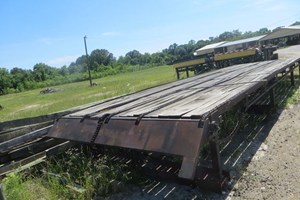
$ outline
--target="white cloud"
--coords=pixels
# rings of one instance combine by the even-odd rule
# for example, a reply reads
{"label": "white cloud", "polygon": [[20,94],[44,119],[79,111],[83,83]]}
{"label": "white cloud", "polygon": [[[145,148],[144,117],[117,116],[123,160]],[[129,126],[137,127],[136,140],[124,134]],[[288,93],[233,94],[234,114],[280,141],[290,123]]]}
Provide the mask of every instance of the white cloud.
{"label": "white cloud", "polygon": [[53,59],[46,62],[48,65],[56,67],[60,67],[64,65],[68,65],[72,62],[75,62],[76,60],[80,55],[65,55],[67,56],[58,57]]}

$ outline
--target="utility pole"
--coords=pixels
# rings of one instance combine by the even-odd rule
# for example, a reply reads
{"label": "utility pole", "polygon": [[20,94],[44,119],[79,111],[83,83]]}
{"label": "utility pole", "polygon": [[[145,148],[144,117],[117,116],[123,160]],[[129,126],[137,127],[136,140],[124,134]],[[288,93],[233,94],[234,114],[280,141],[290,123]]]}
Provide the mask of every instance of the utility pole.
{"label": "utility pole", "polygon": [[87,36],[84,36],[84,41],[86,54],[87,64],[89,76],[90,85],[92,88],[92,81],[90,69],[90,65],[89,58],[87,50],[86,40]]}

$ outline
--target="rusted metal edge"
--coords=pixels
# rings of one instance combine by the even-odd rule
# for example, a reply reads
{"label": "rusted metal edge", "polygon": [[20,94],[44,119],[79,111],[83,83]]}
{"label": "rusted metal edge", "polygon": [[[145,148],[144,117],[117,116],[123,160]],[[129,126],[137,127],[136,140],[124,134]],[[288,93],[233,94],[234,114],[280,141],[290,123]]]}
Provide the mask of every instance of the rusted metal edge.
{"label": "rusted metal edge", "polygon": [[208,142],[208,132],[207,130],[208,122],[204,123],[204,127],[200,127],[199,120],[184,119],[180,120],[176,119],[166,119],[142,118],[137,126],[135,117],[130,118],[112,117],[108,122],[102,123],[97,137],[93,139],[95,131],[98,126],[98,118],[88,118],[83,121],[79,118],[62,118],[56,122],[49,132],[47,136],[57,138],[63,138],[69,140],[89,143],[92,139],[96,145],[97,144],[112,146],[156,152],[173,155],[178,155],[183,157],[183,160],[179,176],[188,179],[193,179],[198,161],[198,158],[201,147]]}

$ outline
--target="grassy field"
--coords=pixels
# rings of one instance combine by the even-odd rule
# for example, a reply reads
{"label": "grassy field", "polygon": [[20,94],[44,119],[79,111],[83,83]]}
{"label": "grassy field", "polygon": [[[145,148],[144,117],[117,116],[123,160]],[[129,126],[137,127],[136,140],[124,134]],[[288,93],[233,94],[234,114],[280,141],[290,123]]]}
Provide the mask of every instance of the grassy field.
{"label": "grassy field", "polygon": [[169,66],[162,66],[134,72],[121,74],[93,80],[99,85],[92,87],[89,86],[89,81],[80,82],[58,86],[54,87],[60,89],[58,92],[44,95],[40,94],[41,89],[38,89],[25,92],[1,96],[0,97],[0,104],[4,109],[0,110],[0,122],[17,119],[42,115],[60,111],[77,106],[101,100],[115,96],[131,93],[137,91],[154,86],[163,84],[177,80],[176,79],[176,74],[174,69]]}

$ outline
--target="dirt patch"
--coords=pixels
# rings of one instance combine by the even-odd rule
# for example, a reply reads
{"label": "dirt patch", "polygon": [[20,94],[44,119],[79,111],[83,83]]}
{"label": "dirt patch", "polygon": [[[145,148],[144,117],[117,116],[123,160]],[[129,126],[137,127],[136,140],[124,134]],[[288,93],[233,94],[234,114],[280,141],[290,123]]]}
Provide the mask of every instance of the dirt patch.
{"label": "dirt patch", "polygon": [[278,120],[274,125],[264,142],[254,156],[243,175],[237,182],[229,195],[229,199],[300,199],[300,193],[300,147],[300,105],[298,104],[282,112],[279,116]]}
{"label": "dirt patch", "polygon": [[54,88],[47,88],[45,89],[40,91],[40,94],[48,94],[57,92],[62,91],[62,89]]}
{"label": "dirt patch", "polygon": [[39,104],[33,104],[35,105],[31,105],[21,108],[23,109],[21,109],[16,112],[21,112],[27,110],[29,110],[41,107],[41,105]]}
{"label": "dirt patch", "polygon": [[95,94],[89,95],[85,97],[84,97],[80,99],[85,99],[88,98],[86,99],[90,98],[102,96],[108,96],[112,94],[114,92],[111,91],[107,91],[109,92],[100,92]]}
{"label": "dirt patch", "polygon": [[33,111],[38,109],[47,107],[48,106],[53,104],[55,102],[50,102],[52,103],[42,104],[44,105],[39,104],[35,104],[23,107],[16,111],[14,111],[16,112],[11,114],[13,114],[17,113],[31,110]]}

